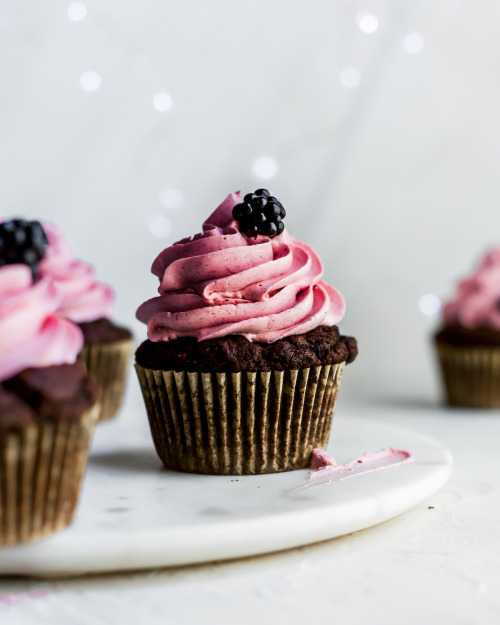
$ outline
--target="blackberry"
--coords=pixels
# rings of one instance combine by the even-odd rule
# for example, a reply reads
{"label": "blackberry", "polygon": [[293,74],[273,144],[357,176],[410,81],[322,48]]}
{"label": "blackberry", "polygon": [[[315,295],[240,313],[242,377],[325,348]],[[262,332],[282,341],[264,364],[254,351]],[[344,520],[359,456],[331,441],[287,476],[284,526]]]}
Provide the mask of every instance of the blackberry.
{"label": "blackberry", "polygon": [[286,215],[285,209],[276,197],[270,195],[268,189],[257,189],[256,192],[245,194],[243,203],[236,205],[233,210],[233,216],[235,220],[239,222],[239,230],[248,237],[255,237],[260,234],[273,238],[274,236],[279,235],[284,231],[284,227],[283,220]]}
{"label": "blackberry", "polygon": [[5,265],[14,264],[25,264],[29,266],[32,272],[33,278],[36,278],[38,263],[44,258],[48,244],[47,236],[40,222],[36,221],[30,221],[23,219],[14,219],[0,223],[0,267]]}

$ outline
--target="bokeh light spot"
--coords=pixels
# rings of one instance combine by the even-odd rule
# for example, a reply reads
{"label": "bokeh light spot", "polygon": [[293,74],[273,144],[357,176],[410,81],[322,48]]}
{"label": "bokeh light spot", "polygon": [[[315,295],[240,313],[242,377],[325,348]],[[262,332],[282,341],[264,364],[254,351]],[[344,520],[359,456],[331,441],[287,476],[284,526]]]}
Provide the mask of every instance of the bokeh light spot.
{"label": "bokeh light spot", "polygon": [[275,177],[279,169],[277,161],[273,157],[264,155],[257,158],[254,162],[252,166],[252,173],[258,178],[264,180],[269,180]]}
{"label": "bokeh light spot", "polygon": [[76,22],[82,21],[86,17],[87,13],[87,9],[85,5],[81,2],[73,2],[68,5],[67,10],[67,15],[70,20]]}
{"label": "bokeh light spot", "polygon": [[152,235],[158,238],[162,239],[168,237],[172,230],[172,226],[170,220],[165,216],[161,214],[153,214],[148,219],[148,228]]}
{"label": "bokeh light spot", "polygon": [[172,209],[179,209],[184,202],[184,194],[177,189],[173,188],[166,188],[161,191],[159,196],[159,200],[161,204],[167,208]]}
{"label": "bokeh light spot", "polygon": [[161,112],[167,112],[171,107],[173,103],[171,96],[168,93],[162,92],[156,94],[153,99],[153,105],[155,109]]}
{"label": "bokeh light spot", "polygon": [[410,54],[419,54],[424,49],[425,43],[423,36],[420,33],[414,32],[405,35],[403,42],[403,46],[406,52]]}
{"label": "bokeh light spot", "polygon": [[428,293],[423,295],[419,298],[418,305],[420,310],[424,315],[429,316],[435,316],[441,311],[442,305],[440,300],[437,296],[433,294]]}
{"label": "bokeh light spot", "polygon": [[339,78],[342,85],[347,88],[353,88],[359,85],[361,81],[361,73],[358,68],[352,67],[347,67],[341,71]]}
{"label": "bokeh light spot", "polygon": [[80,83],[81,87],[84,91],[91,92],[97,91],[101,85],[101,77],[96,72],[92,71],[87,71],[81,75],[80,79]]}
{"label": "bokeh light spot", "polygon": [[379,21],[377,17],[372,14],[365,12],[360,12],[356,17],[356,22],[359,28],[363,33],[370,34],[376,32],[379,26]]}

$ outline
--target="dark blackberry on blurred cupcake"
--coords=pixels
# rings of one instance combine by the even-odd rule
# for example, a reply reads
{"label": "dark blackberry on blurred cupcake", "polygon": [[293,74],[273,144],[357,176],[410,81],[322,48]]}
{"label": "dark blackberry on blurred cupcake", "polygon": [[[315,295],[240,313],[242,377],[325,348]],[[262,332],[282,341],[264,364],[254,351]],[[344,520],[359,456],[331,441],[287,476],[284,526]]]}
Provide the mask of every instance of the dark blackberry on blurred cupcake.
{"label": "dark blackberry on blurred cupcake", "polygon": [[0,267],[10,264],[24,264],[30,267],[33,276],[35,277],[38,270],[38,264],[44,258],[48,244],[48,240],[45,232],[39,221],[29,221],[25,219],[13,219],[0,223]]}

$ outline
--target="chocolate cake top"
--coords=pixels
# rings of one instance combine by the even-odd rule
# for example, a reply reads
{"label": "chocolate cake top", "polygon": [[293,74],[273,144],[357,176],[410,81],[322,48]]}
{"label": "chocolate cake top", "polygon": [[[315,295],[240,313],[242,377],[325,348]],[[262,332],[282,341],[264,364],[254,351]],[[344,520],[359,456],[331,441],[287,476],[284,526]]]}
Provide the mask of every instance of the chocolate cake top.
{"label": "chocolate cake top", "polygon": [[500,346],[500,331],[490,327],[480,326],[472,328],[467,328],[458,324],[451,324],[443,327],[438,331],[435,338],[439,342],[445,343],[456,346],[481,347]]}
{"label": "chocolate cake top", "polygon": [[128,329],[119,326],[111,322],[109,319],[103,318],[90,322],[83,322],[78,324],[84,335],[85,342],[109,342],[128,339],[132,337],[131,333]]}
{"label": "chocolate cake top", "polygon": [[4,389],[15,395],[34,411],[38,419],[60,420],[77,418],[97,401],[100,393],[99,387],[94,378],[87,373],[85,367],[80,361],[73,364],[47,367],[26,369],[3,383]]}
{"label": "chocolate cake top", "polygon": [[195,338],[185,337],[165,342],[154,342],[147,340],[140,345],[136,353],[137,363],[146,368],[164,370],[212,372],[267,371],[302,368],[353,361],[357,354],[357,344],[354,338],[340,335],[337,326],[320,326],[304,334],[293,335],[268,344],[251,342],[241,335],[235,335],[197,342]]}
{"label": "chocolate cake top", "polygon": [[23,428],[28,426],[36,421],[36,416],[33,410],[17,396],[9,392],[0,385],[0,430],[7,430]]}

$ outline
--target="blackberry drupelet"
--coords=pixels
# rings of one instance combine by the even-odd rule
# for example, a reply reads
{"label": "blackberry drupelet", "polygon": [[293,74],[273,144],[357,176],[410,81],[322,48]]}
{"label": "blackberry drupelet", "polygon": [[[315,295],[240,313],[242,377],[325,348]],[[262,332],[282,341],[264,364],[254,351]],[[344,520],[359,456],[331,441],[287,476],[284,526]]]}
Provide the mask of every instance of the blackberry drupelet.
{"label": "blackberry drupelet", "polygon": [[239,230],[248,237],[255,237],[259,234],[267,236],[271,238],[282,233],[284,230],[283,220],[286,215],[286,211],[278,199],[271,195],[267,189],[259,189],[254,192],[245,195],[243,203],[236,205],[233,210],[233,216],[235,220],[239,222]]}
{"label": "blackberry drupelet", "polygon": [[44,258],[48,244],[47,236],[40,222],[36,221],[30,221],[23,219],[14,219],[0,223],[0,267],[5,265],[14,264],[24,264],[29,265],[34,279],[36,276],[38,263]]}

